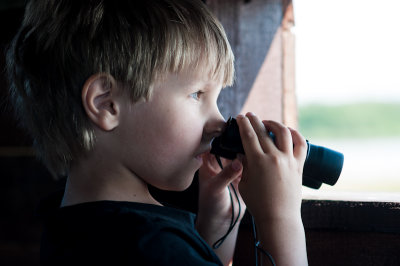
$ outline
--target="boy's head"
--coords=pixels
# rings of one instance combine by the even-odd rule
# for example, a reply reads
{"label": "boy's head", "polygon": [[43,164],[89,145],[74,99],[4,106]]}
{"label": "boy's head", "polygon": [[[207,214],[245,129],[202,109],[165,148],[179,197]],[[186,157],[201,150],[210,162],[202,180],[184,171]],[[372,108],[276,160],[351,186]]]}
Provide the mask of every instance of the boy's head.
{"label": "boy's head", "polygon": [[223,85],[230,85],[233,81],[233,55],[222,27],[201,1],[185,0],[154,0],[150,1],[106,0],[75,1],[69,0],[33,0],[28,3],[22,25],[8,52],[7,65],[12,97],[16,113],[23,126],[27,128],[33,138],[39,155],[54,174],[66,174],[72,161],[93,148],[95,143],[95,132],[82,104],[82,89],[86,81],[92,76],[98,73],[104,73],[114,79],[133,103],[143,99],[148,100],[151,96],[153,86],[169,73],[180,73],[190,69],[200,69],[207,72],[211,79],[222,80]]}

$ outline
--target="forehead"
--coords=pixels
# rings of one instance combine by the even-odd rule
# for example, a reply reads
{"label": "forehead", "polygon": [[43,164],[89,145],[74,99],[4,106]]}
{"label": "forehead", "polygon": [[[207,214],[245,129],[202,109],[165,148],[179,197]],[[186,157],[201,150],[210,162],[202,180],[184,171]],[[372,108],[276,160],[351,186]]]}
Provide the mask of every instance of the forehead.
{"label": "forehead", "polygon": [[223,76],[212,75],[208,69],[204,68],[188,68],[182,70],[178,72],[168,72],[159,77],[154,83],[154,87],[159,87],[172,86],[172,89],[184,89],[189,91],[196,90],[205,90],[218,89],[220,90],[223,84]]}

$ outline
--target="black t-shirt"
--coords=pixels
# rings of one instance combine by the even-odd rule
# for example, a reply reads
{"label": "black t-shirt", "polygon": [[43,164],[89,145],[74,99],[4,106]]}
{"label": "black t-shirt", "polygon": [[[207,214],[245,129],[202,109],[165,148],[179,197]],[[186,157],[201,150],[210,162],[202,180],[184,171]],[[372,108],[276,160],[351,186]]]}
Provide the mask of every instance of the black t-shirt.
{"label": "black t-shirt", "polygon": [[219,259],[194,228],[195,217],[192,213],[173,208],[141,203],[109,201],[102,201],[85,203],[59,208],[61,197],[54,197],[43,202],[39,209],[39,214],[44,220],[45,226],[41,246],[41,265],[48,265],[159,265],[222,265]]}

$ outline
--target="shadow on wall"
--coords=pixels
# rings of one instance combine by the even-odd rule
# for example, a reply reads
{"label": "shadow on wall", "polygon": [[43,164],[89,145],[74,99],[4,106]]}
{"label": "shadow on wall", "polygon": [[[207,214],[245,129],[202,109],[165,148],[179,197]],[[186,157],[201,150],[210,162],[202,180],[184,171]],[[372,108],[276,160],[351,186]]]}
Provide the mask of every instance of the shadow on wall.
{"label": "shadow on wall", "polygon": [[209,0],[207,2],[210,8],[217,16],[224,26],[233,50],[235,57],[236,78],[233,86],[222,91],[218,101],[219,106],[222,114],[225,118],[237,115],[241,110],[269,51],[277,31],[281,26],[284,12],[287,8],[290,1],[272,0],[267,1],[263,0],[242,1],[236,0],[232,1],[226,0]]}

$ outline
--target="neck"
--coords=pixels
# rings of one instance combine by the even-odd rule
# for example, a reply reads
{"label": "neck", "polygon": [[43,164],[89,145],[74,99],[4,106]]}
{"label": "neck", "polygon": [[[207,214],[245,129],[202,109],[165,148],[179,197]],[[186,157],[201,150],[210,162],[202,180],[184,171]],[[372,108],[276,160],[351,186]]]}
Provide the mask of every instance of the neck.
{"label": "neck", "polygon": [[102,158],[90,157],[90,159],[79,160],[79,163],[72,166],[67,180],[64,197],[60,206],[65,206],[88,202],[105,200],[139,202],[160,205],[151,195],[148,189],[148,185],[134,173],[128,169],[112,161],[108,157],[106,161]]}

